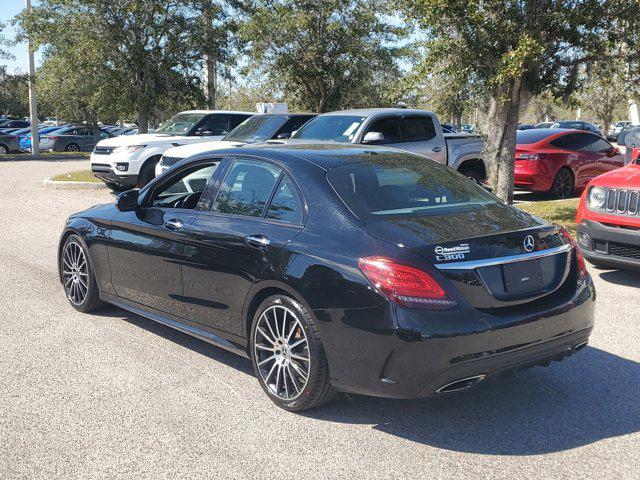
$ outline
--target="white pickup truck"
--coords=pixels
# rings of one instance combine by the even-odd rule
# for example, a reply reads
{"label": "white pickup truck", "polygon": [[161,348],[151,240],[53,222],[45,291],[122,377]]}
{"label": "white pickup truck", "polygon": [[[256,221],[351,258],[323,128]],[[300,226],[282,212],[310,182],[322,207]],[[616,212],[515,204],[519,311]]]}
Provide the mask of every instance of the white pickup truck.
{"label": "white pickup truck", "polygon": [[155,177],[155,167],[165,150],[177,146],[219,140],[241,123],[255,114],[250,112],[224,111],[192,110],[176,114],[153,133],[149,134],[126,135],[106,139],[98,142],[90,157],[92,173],[114,191],[122,191],[138,186],[143,186]]}
{"label": "white pickup truck", "polygon": [[[487,179],[488,166],[482,156],[484,142],[481,137],[464,133],[444,133],[438,118],[434,113],[422,110],[394,108],[374,108],[366,109],[338,111],[319,115],[307,123],[288,140],[282,140],[287,143],[294,143],[298,141],[329,141],[373,145],[383,145],[405,150],[418,154],[447,165],[453,169],[481,183]],[[269,143],[279,142],[275,140]]]}

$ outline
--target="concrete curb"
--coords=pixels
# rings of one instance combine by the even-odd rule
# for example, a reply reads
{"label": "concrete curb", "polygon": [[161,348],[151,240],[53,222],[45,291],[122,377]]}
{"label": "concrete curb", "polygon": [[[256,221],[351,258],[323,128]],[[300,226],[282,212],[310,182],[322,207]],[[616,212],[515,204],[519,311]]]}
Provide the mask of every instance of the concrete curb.
{"label": "concrete curb", "polygon": [[102,182],[89,182],[67,181],[56,181],[51,178],[47,178],[42,182],[44,186],[48,188],[63,189],[107,189],[106,185]]}

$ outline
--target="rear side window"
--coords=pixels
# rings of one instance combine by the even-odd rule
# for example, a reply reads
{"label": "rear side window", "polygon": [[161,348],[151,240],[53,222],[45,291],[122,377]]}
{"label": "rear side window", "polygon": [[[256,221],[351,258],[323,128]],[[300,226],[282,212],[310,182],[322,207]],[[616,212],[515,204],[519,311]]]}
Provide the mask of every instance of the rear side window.
{"label": "rear side window", "polygon": [[400,117],[388,117],[390,118],[385,118],[374,121],[367,129],[367,133],[372,132],[382,133],[383,137],[381,144],[388,144],[399,143],[401,142],[400,125]]}
{"label": "rear side window", "polygon": [[315,117],[310,115],[308,116],[299,116],[291,118],[280,128],[276,134],[276,136],[284,134],[292,135],[296,131],[298,130],[306,123],[311,119]]}
{"label": "rear side window", "polygon": [[291,179],[286,175],[282,177],[267,211],[266,218],[277,220],[285,222],[298,224],[302,223],[303,214],[302,207],[302,203],[297,193],[297,191]]}
{"label": "rear side window", "polygon": [[263,215],[265,207],[282,172],[279,168],[265,162],[246,160],[235,160],[229,170],[219,190],[213,206],[214,211],[221,213],[258,217]]}
{"label": "rear side window", "polygon": [[196,130],[196,133],[202,135],[210,135],[215,136],[227,134],[230,130],[230,116],[226,114],[216,114],[214,115],[210,115],[206,117],[201,121]]}
{"label": "rear side window", "polygon": [[432,118],[428,116],[416,116],[412,117],[405,117],[402,121],[402,141],[409,142],[426,141],[435,137],[436,133]]}
{"label": "rear side window", "polygon": [[569,134],[558,137],[548,143],[558,148],[569,150],[577,150],[576,145],[577,145],[576,141],[575,134]]}
{"label": "rear side window", "polygon": [[402,152],[377,153],[370,161],[361,163],[344,165],[333,169],[327,174],[328,181],[345,203],[361,218],[367,218],[396,215],[441,215],[463,210],[484,208],[488,205],[498,203],[497,199],[474,182],[461,176],[447,167],[432,161]]}
{"label": "rear side window", "polygon": [[552,135],[559,133],[556,131],[552,131],[550,132],[545,129],[531,129],[527,130],[518,130],[516,134],[516,144],[530,144],[537,143]]}

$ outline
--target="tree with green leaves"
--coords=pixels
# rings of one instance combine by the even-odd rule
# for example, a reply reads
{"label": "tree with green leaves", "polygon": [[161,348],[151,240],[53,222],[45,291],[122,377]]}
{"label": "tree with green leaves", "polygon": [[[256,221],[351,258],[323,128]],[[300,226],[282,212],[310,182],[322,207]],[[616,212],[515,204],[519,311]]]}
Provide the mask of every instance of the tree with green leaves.
{"label": "tree with green leaves", "polygon": [[390,100],[384,96],[391,91],[389,80],[398,76],[397,57],[398,51],[389,45],[403,33],[401,29],[381,20],[377,13],[382,5],[380,0],[259,0],[250,12],[248,21],[241,31],[248,44],[248,53],[263,73],[280,84],[288,99],[304,109],[319,112],[324,112],[341,108],[374,105]]}
{"label": "tree with green leaves", "polygon": [[628,78],[626,62],[617,59],[608,61],[598,61],[591,65],[586,75],[584,86],[576,95],[577,100],[585,112],[591,114],[602,126],[603,132],[607,132],[616,115],[624,115],[623,119],[626,119],[626,106],[627,100],[630,96],[630,79]]}
{"label": "tree with green leaves", "polygon": [[553,0],[402,0],[401,4],[409,19],[424,30],[427,53],[423,60],[425,67],[437,62],[446,61],[445,74],[454,75],[466,70],[479,90],[488,97],[487,124],[484,128],[487,138],[485,154],[491,165],[490,181],[499,197],[507,201],[512,201],[516,130],[521,106],[533,95],[552,90],[557,94],[565,94],[579,87],[579,67],[602,57],[618,39],[619,33],[612,26],[612,17],[617,14],[608,0],[576,0],[560,2]]}
{"label": "tree with green leaves", "polygon": [[64,74],[65,68],[71,71],[70,76],[86,79],[87,85],[81,85],[82,92],[92,91],[92,109],[97,113],[112,110],[136,117],[141,132],[146,132],[150,118],[164,115],[159,109],[170,99],[180,102],[199,103],[203,97],[198,74],[193,68],[197,55],[192,34],[199,19],[189,0],[123,0],[116,2],[105,2],[101,0],[42,0],[33,10],[32,16],[24,19],[23,25],[38,43],[47,47],[46,58],[54,59],[46,74],[62,82],[67,81]]}

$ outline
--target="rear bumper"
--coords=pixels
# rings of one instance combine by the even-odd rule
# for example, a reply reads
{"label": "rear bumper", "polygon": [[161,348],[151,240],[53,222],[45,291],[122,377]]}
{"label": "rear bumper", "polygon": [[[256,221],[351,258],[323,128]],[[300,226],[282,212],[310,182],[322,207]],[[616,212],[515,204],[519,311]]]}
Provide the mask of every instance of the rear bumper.
{"label": "rear bumper", "polygon": [[624,228],[606,225],[602,223],[590,220],[583,220],[578,226],[578,240],[584,257],[593,262],[620,268],[640,269],[640,229]]}
{"label": "rear bumper", "polygon": [[[538,365],[545,365],[577,352],[588,340],[593,327],[595,294],[591,279],[587,278],[574,293],[543,310],[499,316],[486,314],[474,309],[460,311],[430,312],[430,318],[422,320],[423,330],[399,329],[384,332],[353,328],[364,319],[383,312],[374,310],[367,312],[334,311],[330,312],[316,312],[330,366],[332,383],[340,390],[352,393],[393,398],[414,398],[440,395],[439,390],[446,385],[459,380],[476,376],[488,379]],[[326,331],[337,328],[336,323],[344,325],[340,330]],[[412,312],[395,312],[401,317]]]}
{"label": "rear bumper", "polygon": [[553,176],[539,173],[520,172],[516,171],[514,174],[514,186],[518,189],[530,191],[546,191],[550,190],[553,182]]}

